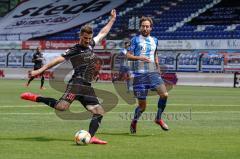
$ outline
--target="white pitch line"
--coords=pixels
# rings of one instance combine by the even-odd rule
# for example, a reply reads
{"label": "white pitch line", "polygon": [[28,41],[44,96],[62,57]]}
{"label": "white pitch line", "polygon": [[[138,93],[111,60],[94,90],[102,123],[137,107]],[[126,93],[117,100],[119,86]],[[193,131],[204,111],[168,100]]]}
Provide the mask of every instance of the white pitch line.
{"label": "white pitch line", "polygon": [[[172,104],[167,104],[167,106],[192,106],[207,107],[229,107],[227,106],[236,107],[240,107],[240,103],[239,105],[229,105],[219,104],[221,105],[215,104],[208,104],[210,105],[206,104],[184,104],[170,103]],[[0,108],[27,108],[42,107],[48,107],[45,105],[18,105],[14,106],[2,105],[4,106],[0,106]],[[129,104],[119,104],[116,106],[129,106]],[[157,104],[147,104],[151,106],[153,105],[154,106]],[[74,107],[78,107],[78,105],[74,105]],[[80,104],[79,106],[81,106]]]}
{"label": "white pitch line", "polygon": [[53,115],[56,113],[0,113],[0,115]]}
{"label": "white pitch line", "polygon": [[[219,106],[221,107],[222,105],[222,107],[227,106],[233,106],[240,107],[240,103],[239,105],[231,105],[217,104],[184,104],[170,103],[172,104],[167,104],[167,106],[201,106],[205,107],[212,106],[212,107]],[[124,106],[129,104],[120,104],[118,105],[123,105]],[[149,105],[154,105],[154,106],[158,104],[146,104]]]}
{"label": "white pitch line", "polygon": [[12,106],[4,105],[2,106],[0,106],[0,108],[28,108],[41,107],[48,107],[45,105],[18,105],[14,106],[10,105]]}
{"label": "white pitch line", "polygon": [[[196,113],[194,114],[203,113],[203,114],[206,113],[206,114],[209,113],[236,113],[234,112],[239,113],[240,113],[240,111],[216,111],[202,112],[193,112],[191,109],[191,113]],[[120,114],[123,113],[121,114],[126,113],[134,114],[134,112],[108,112],[105,114]],[[164,112],[167,114],[173,113],[177,114],[182,113],[190,113],[190,111],[185,111],[187,112]],[[146,114],[151,113],[155,114],[157,112],[145,112]]]}
{"label": "white pitch line", "polygon": [[[183,113],[190,114],[188,113],[195,114],[209,114],[222,113],[224,114],[229,113],[233,114],[231,113],[238,113],[236,114],[240,113],[240,111],[218,111],[202,112],[192,112],[188,111],[190,112],[166,112],[166,114],[173,114],[171,113],[179,114]],[[0,113],[0,115],[53,115],[57,113],[51,113],[53,112],[47,113],[28,113],[24,112],[26,113]],[[108,114],[133,114],[133,112],[107,112],[109,113],[105,113]],[[146,114],[153,113],[157,113],[155,112],[146,112]]]}

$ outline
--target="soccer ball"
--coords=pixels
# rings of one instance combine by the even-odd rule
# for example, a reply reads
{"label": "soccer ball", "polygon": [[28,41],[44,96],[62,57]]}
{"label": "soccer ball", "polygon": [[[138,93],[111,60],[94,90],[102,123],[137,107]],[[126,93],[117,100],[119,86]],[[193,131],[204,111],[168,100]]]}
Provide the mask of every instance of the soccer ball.
{"label": "soccer ball", "polygon": [[90,133],[89,132],[84,130],[82,130],[78,131],[75,135],[75,140],[76,144],[80,145],[84,145],[89,144],[91,137]]}

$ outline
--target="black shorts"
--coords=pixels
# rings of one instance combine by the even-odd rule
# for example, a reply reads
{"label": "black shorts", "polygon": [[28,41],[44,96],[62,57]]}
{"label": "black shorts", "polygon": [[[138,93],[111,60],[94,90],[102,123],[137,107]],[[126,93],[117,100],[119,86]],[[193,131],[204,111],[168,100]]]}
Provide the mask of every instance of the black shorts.
{"label": "black shorts", "polygon": [[68,83],[66,90],[64,94],[60,99],[61,100],[67,101],[67,102],[71,103],[75,100],[77,100],[86,108],[87,105],[95,105],[99,104],[99,101],[96,95],[94,90],[92,86],[91,88],[91,83],[85,82],[81,79],[71,79]]}
{"label": "black shorts", "polygon": [[[35,65],[34,66],[34,70],[37,70],[41,68],[43,66]],[[44,72],[38,75],[43,76],[44,76]]]}
{"label": "black shorts", "polygon": [[43,66],[41,65],[34,65],[34,70],[37,70],[41,68]]}

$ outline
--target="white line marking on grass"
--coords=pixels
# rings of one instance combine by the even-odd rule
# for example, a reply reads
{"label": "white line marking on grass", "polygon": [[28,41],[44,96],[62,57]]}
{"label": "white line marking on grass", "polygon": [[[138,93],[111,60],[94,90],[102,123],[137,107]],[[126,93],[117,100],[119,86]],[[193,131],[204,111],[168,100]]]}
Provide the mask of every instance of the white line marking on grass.
{"label": "white line marking on grass", "polygon": [[5,105],[1,106],[0,107],[1,108],[27,108],[40,107],[44,107],[45,106],[46,108],[46,105],[18,105],[14,106],[10,105],[11,106]]}
{"label": "white line marking on grass", "polygon": [[[222,113],[240,113],[240,111],[216,111],[202,112],[192,112],[192,111],[190,112],[194,114],[207,114]],[[105,114],[115,114],[128,113],[132,113],[133,115],[133,112],[109,112]],[[182,113],[190,113],[189,111],[185,112],[164,112],[167,114],[173,113],[177,114]],[[157,112],[144,112],[147,113],[151,113],[155,114]]]}
{"label": "white line marking on grass", "polygon": [[[172,104],[167,104],[167,106],[193,106],[208,107],[216,107],[217,106],[222,107],[229,106],[240,107],[240,103],[239,105],[235,104],[237,105],[232,104],[230,105],[225,104],[227,105],[221,104],[191,104],[187,103],[185,104],[171,103]],[[119,104],[117,105],[121,105],[124,106],[129,104]],[[154,106],[158,104],[146,104],[149,105],[154,105]]]}
{"label": "white line marking on grass", "polygon": [[[170,103],[172,104],[167,104],[167,106],[192,106],[207,107],[229,107],[227,106],[236,107],[240,107],[240,103],[239,105],[235,104],[237,105],[232,104],[228,105],[229,104],[224,105],[226,104],[192,104],[186,103],[186,104]],[[2,105],[4,106],[0,106],[0,108],[27,108],[42,107],[49,107],[45,105],[15,105],[17,106],[8,105],[10,106],[6,105]],[[128,104],[119,104],[116,106],[131,106]],[[80,103],[79,105],[72,105],[72,107],[76,107],[80,106],[81,107]],[[147,104],[150,106],[154,105],[154,106],[158,104]]]}
{"label": "white line marking on grass", "polygon": [[56,113],[0,113],[2,115],[53,115]]}
{"label": "white line marking on grass", "polygon": [[[57,114],[52,112],[46,113],[29,113],[23,112],[25,113],[0,113],[0,115],[52,115]],[[192,114],[208,114],[223,113],[238,113],[236,114],[240,113],[240,111],[212,111],[208,112],[192,112],[191,113]],[[129,114],[133,114],[133,112],[109,112],[105,114],[126,114],[124,113]],[[173,113],[177,114],[182,113],[189,113],[191,112],[167,112],[166,113],[166,114],[170,114]],[[157,113],[155,112],[146,112],[146,114],[149,113]]]}

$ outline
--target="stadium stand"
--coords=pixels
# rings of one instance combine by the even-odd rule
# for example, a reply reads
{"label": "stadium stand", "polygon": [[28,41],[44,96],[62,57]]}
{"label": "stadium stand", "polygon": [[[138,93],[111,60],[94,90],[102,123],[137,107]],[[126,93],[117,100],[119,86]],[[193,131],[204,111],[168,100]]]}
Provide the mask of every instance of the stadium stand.
{"label": "stadium stand", "polygon": [[[145,0],[141,1],[135,0],[127,0],[124,4],[117,8],[118,13],[118,19],[114,25],[111,32],[107,38],[110,39],[121,39],[135,34],[138,30],[139,18],[144,15],[153,17],[154,21],[154,27],[152,35],[162,40],[177,39],[225,39],[240,38],[240,22],[238,14],[240,5],[240,2],[233,0],[197,0],[192,3],[192,0],[163,0],[159,1],[153,0]],[[80,26],[68,29],[67,30],[53,34],[36,38],[32,40],[44,39],[49,40],[78,40],[78,34]],[[108,15],[104,15],[90,22],[93,26],[96,34],[100,29],[107,21]],[[0,40],[13,40],[25,38],[31,35],[16,35],[8,35],[7,38],[1,37]]]}
{"label": "stadium stand", "polygon": [[[112,32],[108,38],[113,39],[121,39],[137,32],[139,25],[138,27],[139,18],[144,15],[151,15],[154,19],[154,28],[152,35],[164,40],[173,39],[220,39],[239,38],[240,36],[239,32],[240,28],[238,10],[240,2],[232,0],[196,0],[193,4],[191,0],[160,0],[162,1],[146,0],[140,2],[136,0],[128,1],[117,9],[119,13],[118,21],[114,25]],[[75,27],[63,32],[44,37],[40,37],[49,40],[77,40],[78,38],[79,27]],[[107,14],[91,22],[95,29],[97,33],[103,25],[107,22]]]}
{"label": "stadium stand", "polygon": [[[216,72],[220,73],[225,72],[236,72],[240,71],[240,58],[239,41],[233,41],[240,39],[240,20],[238,15],[240,6],[240,2],[233,0],[194,0],[196,1],[188,0],[128,0],[117,8],[118,18],[107,38],[108,44],[112,47],[102,47],[96,52],[104,61],[103,71],[110,71],[111,54],[118,52],[121,46],[121,42],[115,42],[120,41],[126,38],[130,38],[138,32],[139,28],[139,20],[141,16],[149,16],[153,17],[154,23],[152,34],[160,40],[159,45],[163,43],[175,40],[179,40],[181,44],[179,49],[178,47],[171,49],[171,43],[167,49],[158,47],[159,59],[162,69],[166,72]],[[53,52],[45,52],[46,56],[51,56],[55,53],[65,51],[61,46],[64,45],[68,48],[68,43],[75,43],[79,38],[79,30],[81,26],[67,28],[67,30],[44,36],[29,39],[30,35],[24,34],[18,34],[4,33],[8,36],[0,36],[0,41],[21,41],[21,39],[26,39],[38,42],[44,41],[46,46],[52,46],[51,41],[55,42],[56,47]],[[24,48],[15,48],[9,44],[10,48],[0,48],[0,68],[13,68],[20,67],[25,68],[32,67],[31,58],[34,51],[34,47]],[[95,33],[98,33],[108,20],[108,13],[89,22],[93,27]],[[221,46],[220,40],[223,40],[223,43],[228,43],[226,48]],[[187,46],[182,47],[185,41]],[[202,45],[199,49],[195,47]]]}

